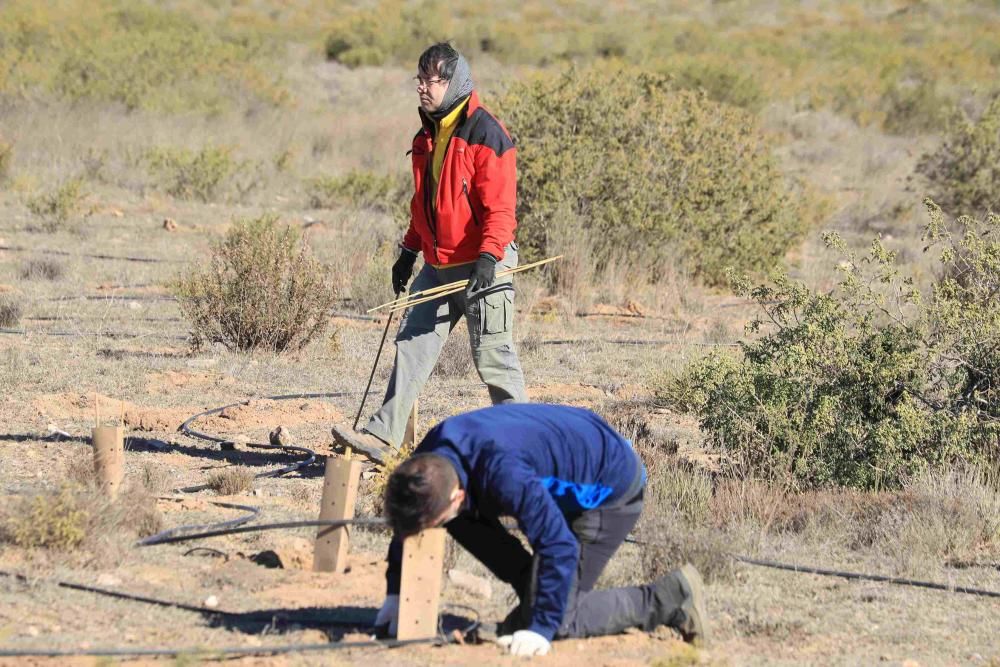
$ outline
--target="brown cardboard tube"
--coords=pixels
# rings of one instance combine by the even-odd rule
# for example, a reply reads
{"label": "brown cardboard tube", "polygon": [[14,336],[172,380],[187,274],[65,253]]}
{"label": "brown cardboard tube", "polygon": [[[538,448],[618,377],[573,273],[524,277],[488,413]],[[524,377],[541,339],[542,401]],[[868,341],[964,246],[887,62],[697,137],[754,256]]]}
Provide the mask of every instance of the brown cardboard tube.
{"label": "brown cardboard tube", "polygon": [[[326,462],[324,482],[319,520],[341,520],[354,518],[354,511],[361,471],[361,461],[329,456]],[[318,532],[315,544],[313,570],[319,572],[342,572],[347,569],[349,552],[349,535],[346,527],[335,528],[322,527]]]}
{"label": "brown cardboard tube", "polygon": [[96,426],[92,432],[92,437],[94,460],[94,468],[99,484],[108,496],[113,499],[117,497],[123,480],[124,456],[123,444],[124,436],[124,428],[120,426]]}

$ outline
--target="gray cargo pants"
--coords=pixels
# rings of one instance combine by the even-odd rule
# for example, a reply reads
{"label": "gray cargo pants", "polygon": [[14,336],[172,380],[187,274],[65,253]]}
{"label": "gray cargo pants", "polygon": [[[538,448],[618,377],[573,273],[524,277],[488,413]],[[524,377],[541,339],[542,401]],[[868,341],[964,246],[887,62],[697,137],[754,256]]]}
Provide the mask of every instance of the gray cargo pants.
{"label": "gray cargo pants", "polygon": [[[568,595],[566,612],[555,638],[578,638],[618,633],[630,628],[653,629],[677,613],[685,599],[679,583],[661,588],[659,595],[655,584],[597,590],[593,587],[607,564],[638,521],[642,510],[645,484],[641,473],[623,500],[608,507],[591,510],[566,519],[579,544],[579,557],[576,575]],[[537,562],[516,537],[507,531],[498,518],[463,513],[445,525],[452,537],[491,571],[497,578],[513,587],[522,601],[499,626],[497,634],[508,634],[529,626],[532,614]]]}
{"label": "gray cargo pants", "polygon": [[[382,406],[372,417],[364,430],[397,448],[401,443],[409,416],[415,401],[434,368],[447,337],[462,316],[466,317],[473,359],[480,377],[487,387],[493,404],[527,401],[523,374],[513,343],[514,293],[511,276],[500,278],[483,294],[467,302],[464,291],[414,306],[406,311],[396,338],[396,357]],[[410,287],[411,293],[470,278],[474,263],[438,269],[426,263]],[[511,242],[505,249],[504,257],[497,265],[497,271],[516,267],[518,262],[517,245]]]}

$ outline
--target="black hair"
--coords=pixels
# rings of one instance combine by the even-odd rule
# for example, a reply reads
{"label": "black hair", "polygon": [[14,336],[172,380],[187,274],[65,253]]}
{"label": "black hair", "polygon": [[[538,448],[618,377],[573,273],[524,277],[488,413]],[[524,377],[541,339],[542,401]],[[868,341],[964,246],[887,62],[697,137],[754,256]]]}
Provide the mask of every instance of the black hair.
{"label": "black hair", "polygon": [[441,515],[451,502],[450,495],[459,480],[452,464],[444,457],[431,453],[422,453],[413,456],[397,466],[388,479],[384,497],[384,507],[386,518],[396,534],[402,536],[411,535],[429,526],[429,522]]}
{"label": "black hair", "polygon": [[452,80],[459,57],[459,53],[447,42],[441,42],[433,45],[425,50],[421,55],[418,62],[418,72],[425,76],[436,74],[443,79]]}

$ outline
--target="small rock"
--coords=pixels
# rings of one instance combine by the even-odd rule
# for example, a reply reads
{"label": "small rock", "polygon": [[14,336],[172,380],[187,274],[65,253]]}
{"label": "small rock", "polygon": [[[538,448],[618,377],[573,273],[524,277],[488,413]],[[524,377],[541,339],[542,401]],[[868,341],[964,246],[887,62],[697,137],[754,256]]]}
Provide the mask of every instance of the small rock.
{"label": "small rock", "polygon": [[121,210],[114,208],[113,208],[108,211],[109,216],[110,215],[116,218],[121,218],[125,215],[124,214]]}
{"label": "small rock", "polygon": [[218,597],[214,595],[210,595],[203,601],[203,605],[205,608],[214,609],[218,607],[219,603]]}
{"label": "small rock", "polygon": [[485,599],[489,599],[492,595],[492,587],[490,582],[484,578],[477,576],[465,571],[452,568],[447,571],[448,578],[450,582],[458,587],[463,589],[472,594]]}
{"label": "small rock", "polygon": [[280,425],[270,432],[269,439],[270,444],[276,446],[291,446],[293,442],[292,436],[289,430],[285,427]]}
{"label": "small rock", "polygon": [[29,626],[25,629],[27,634],[32,637],[38,637],[40,634],[40,630],[35,626]]}
{"label": "small rock", "polygon": [[121,580],[109,573],[103,573],[98,576],[97,581],[98,586],[107,586],[112,587],[117,586],[121,584]]}
{"label": "small rock", "polygon": [[173,232],[178,229],[178,225],[174,219],[170,218],[165,218],[163,222],[163,229],[169,232]]}
{"label": "small rock", "polygon": [[139,310],[142,308],[142,304],[140,302],[136,301],[130,301],[127,303],[127,307],[131,310]]}

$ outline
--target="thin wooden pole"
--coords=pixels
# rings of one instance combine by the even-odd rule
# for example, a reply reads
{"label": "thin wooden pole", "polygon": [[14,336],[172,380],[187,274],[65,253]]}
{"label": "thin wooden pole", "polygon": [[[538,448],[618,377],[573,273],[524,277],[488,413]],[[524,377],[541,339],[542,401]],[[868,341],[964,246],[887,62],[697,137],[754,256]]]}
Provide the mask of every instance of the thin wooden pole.
{"label": "thin wooden pole", "polygon": [[[419,291],[369,309],[365,312],[371,313],[387,307],[393,310],[398,310],[397,306],[404,304],[408,306],[414,304],[412,300],[432,295],[441,296],[459,291],[469,283],[466,279]],[[540,266],[562,258],[563,254],[553,257],[498,272],[496,278],[502,277]]]}

